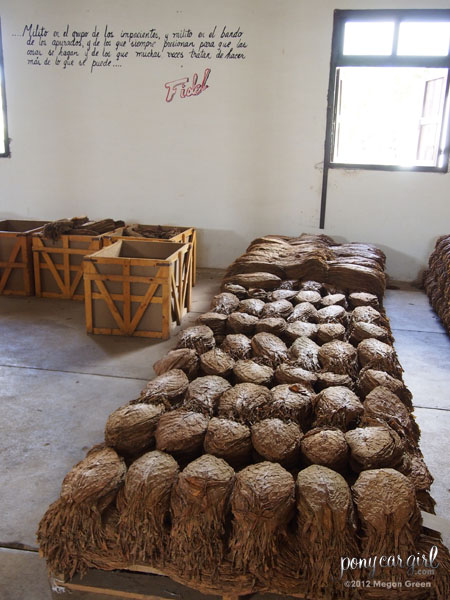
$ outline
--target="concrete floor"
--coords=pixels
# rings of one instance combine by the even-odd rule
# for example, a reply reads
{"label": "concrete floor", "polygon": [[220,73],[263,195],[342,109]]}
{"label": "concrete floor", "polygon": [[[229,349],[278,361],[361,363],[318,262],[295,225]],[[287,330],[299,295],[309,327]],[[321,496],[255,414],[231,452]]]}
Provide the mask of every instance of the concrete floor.
{"label": "concrete floor", "polygon": [[[38,522],[49,504],[58,497],[62,479],[72,465],[81,459],[89,447],[103,439],[103,430],[107,417],[116,407],[137,396],[147,380],[154,376],[152,364],[176,344],[176,330],[167,342],[148,341],[144,339],[86,335],[84,329],[84,308],[82,303],[33,298],[0,297],[0,404],[2,417],[0,421],[0,450],[3,468],[0,473],[0,600],[51,600],[44,562],[38,557],[35,536]],[[413,393],[417,419],[422,430],[421,447],[428,465],[435,477],[432,492],[437,502],[436,513],[444,517],[450,515],[450,462],[444,445],[450,431],[450,340],[430,307],[424,293],[407,285],[399,285],[399,289],[387,291],[385,304],[396,341],[396,348],[405,371],[405,381]],[[208,309],[212,295],[217,292],[221,272],[202,271],[194,291],[192,311],[183,321],[183,328],[194,322],[200,313]]]}

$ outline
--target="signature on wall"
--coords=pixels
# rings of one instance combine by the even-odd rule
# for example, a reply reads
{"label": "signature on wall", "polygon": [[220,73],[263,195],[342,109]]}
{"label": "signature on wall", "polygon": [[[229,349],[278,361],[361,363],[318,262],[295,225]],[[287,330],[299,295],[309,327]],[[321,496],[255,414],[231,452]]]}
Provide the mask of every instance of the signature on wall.
{"label": "signature on wall", "polygon": [[167,89],[166,102],[170,102],[177,96],[183,99],[186,98],[199,95],[208,88],[207,81],[212,69],[206,68],[204,72],[202,83],[199,83],[198,73],[194,73],[191,82],[189,86],[189,77],[182,78],[165,83],[165,88]]}

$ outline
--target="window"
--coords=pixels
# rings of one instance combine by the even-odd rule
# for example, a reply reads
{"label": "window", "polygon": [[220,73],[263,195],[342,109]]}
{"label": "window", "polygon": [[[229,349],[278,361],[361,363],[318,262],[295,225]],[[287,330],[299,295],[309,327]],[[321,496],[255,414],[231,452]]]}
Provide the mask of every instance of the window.
{"label": "window", "polygon": [[2,48],[1,23],[0,26],[0,125],[2,133],[0,137],[0,157],[8,157],[10,154],[8,132],[7,128],[6,109],[5,81],[4,78],[3,53]]}
{"label": "window", "polygon": [[327,136],[325,152],[325,166],[333,168],[401,169],[431,171],[448,171],[449,147],[448,134],[450,46],[450,10],[367,10],[343,11],[339,10],[335,12],[328,104]]}

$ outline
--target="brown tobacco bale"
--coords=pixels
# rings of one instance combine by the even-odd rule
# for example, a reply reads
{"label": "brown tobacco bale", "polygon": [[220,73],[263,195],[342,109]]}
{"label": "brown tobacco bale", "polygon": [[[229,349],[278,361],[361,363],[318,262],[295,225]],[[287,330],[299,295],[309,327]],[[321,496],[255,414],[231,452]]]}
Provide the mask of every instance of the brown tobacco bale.
{"label": "brown tobacco bale", "polygon": [[365,339],[372,338],[377,339],[383,342],[392,342],[392,337],[389,331],[384,327],[379,326],[373,323],[359,322],[355,322],[350,326],[349,335],[349,341],[356,345],[361,341]]}
{"label": "brown tobacco bale", "polygon": [[330,283],[325,283],[323,286],[323,296],[330,295],[342,294],[345,295],[344,291],[339,285],[335,285]]}
{"label": "brown tobacco bale", "polygon": [[324,370],[330,372],[334,372],[338,374],[346,374],[352,377],[356,377],[358,370],[357,350],[350,344],[339,340],[334,340],[324,344],[320,348],[318,354],[319,361]]}
{"label": "brown tobacco bale", "polygon": [[312,340],[303,336],[297,338],[289,349],[289,353],[291,360],[295,362],[296,365],[310,371],[317,371],[320,369],[320,365],[318,356],[320,347]]}
{"label": "brown tobacco bale", "polygon": [[320,391],[329,387],[342,386],[349,388],[351,390],[353,390],[353,380],[349,375],[345,374],[338,374],[330,372],[321,372],[317,374],[317,381],[316,388]]}
{"label": "brown tobacco bale", "polygon": [[279,548],[285,541],[287,537],[287,526],[293,514],[295,502],[295,489],[293,476],[277,463],[262,462],[257,464],[249,466],[237,473],[234,487],[231,498],[233,517],[230,547],[232,560],[236,570],[252,572],[256,575],[263,574],[273,566],[279,552]]}
{"label": "brown tobacco bale", "polygon": [[183,398],[189,384],[189,381],[185,373],[180,369],[172,369],[148,382],[146,387],[141,393],[141,397],[132,403],[164,404],[168,409],[178,404]]}
{"label": "brown tobacco bale", "polygon": [[316,339],[319,326],[314,323],[305,322],[301,321],[297,321],[288,324],[284,333],[284,338],[290,343],[294,342],[297,338],[305,336],[314,340]]}
{"label": "brown tobacco bale", "polygon": [[262,385],[269,385],[273,379],[274,371],[271,367],[263,364],[259,364],[252,360],[248,359],[246,360],[240,360],[236,361],[233,371],[238,383],[242,383],[247,382]]}
{"label": "brown tobacco bale", "polygon": [[162,415],[155,433],[156,445],[156,449],[179,455],[190,455],[201,451],[203,446],[203,441],[209,421],[209,418],[202,414],[184,409],[178,409]]}
{"label": "brown tobacco bale", "polygon": [[169,352],[161,359],[154,363],[153,368],[156,374],[157,375],[161,375],[173,369],[182,369],[190,380],[198,374],[199,358],[195,350],[187,348],[179,348],[181,349],[176,349]]}
{"label": "brown tobacco bale", "polygon": [[296,383],[303,384],[306,386],[312,386],[317,380],[317,374],[297,366],[289,362],[285,362],[279,365],[275,371],[275,379],[278,384],[292,384]]}
{"label": "brown tobacco bale", "polygon": [[154,441],[153,437],[160,417],[164,410],[164,405],[157,405],[159,406],[141,403],[121,407],[114,411],[108,418],[105,429],[105,441],[106,445],[112,447],[118,452],[123,455],[135,455],[149,448]]}
{"label": "brown tobacco bale", "polygon": [[267,416],[285,420],[291,420],[299,424],[304,428],[308,426],[311,418],[312,408],[312,401],[314,394],[312,388],[308,385],[298,383],[294,384],[283,384],[275,386],[271,390],[273,400],[267,407]]}
{"label": "brown tobacco bale", "polygon": [[319,309],[317,312],[317,319],[319,323],[341,323],[345,325],[347,321],[347,313],[343,307],[338,305],[332,305]]}
{"label": "brown tobacco bale", "polygon": [[212,330],[215,336],[220,335],[225,335],[226,333],[228,316],[224,314],[216,312],[208,312],[203,314],[198,318],[197,323],[208,327]]}
{"label": "brown tobacco bale", "polygon": [[402,368],[398,361],[396,353],[393,347],[376,339],[370,338],[359,343],[357,347],[358,357],[361,367],[385,371],[394,377],[401,377],[402,372]]}
{"label": "brown tobacco bale", "polygon": [[188,328],[181,332],[178,340],[177,348],[193,348],[199,355],[215,347],[214,333],[207,325],[196,325]]}
{"label": "brown tobacco bale", "polygon": [[246,288],[240,285],[236,284],[229,283],[225,283],[222,287],[223,291],[227,293],[230,293],[236,296],[238,299],[242,299],[247,297],[247,292]]}
{"label": "brown tobacco bale", "polygon": [[265,301],[255,298],[248,298],[250,299],[245,299],[241,301],[236,312],[245,313],[259,318],[265,306]]}
{"label": "brown tobacco bale", "polygon": [[318,313],[317,309],[309,302],[301,302],[295,306],[290,314],[287,319],[288,323],[293,323],[297,321],[311,322],[316,323],[318,319],[317,313]]}
{"label": "brown tobacco bale", "polygon": [[292,301],[296,296],[298,292],[293,289],[278,289],[269,293],[267,297],[267,302],[272,302],[280,300],[285,300]]}
{"label": "brown tobacco bale", "polygon": [[410,409],[412,409],[412,394],[401,380],[395,378],[384,371],[369,368],[365,368],[360,371],[359,379],[357,384],[358,390],[362,397],[366,397],[375,387],[380,386],[385,387],[398,396],[403,403]]}
{"label": "brown tobacco bale", "polygon": [[249,288],[247,291],[248,297],[251,299],[256,299],[260,300],[265,301],[267,297],[267,291],[261,288]]}
{"label": "brown tobacco bale", "polygon": [[359,306],[370,306],[376,309],[380,308],[379,307],[379,303],[378,299],[376,295],[363,292],[354,292],[349,295],[349,303],[351,308],[353,309]]}
{"label": "brown tobacco bale", "polygon": [[157,239],[169,239],[180,234],[184,228],[175,227],[165,228],[159,225],[155,226],[149,226],[137,224],[128,224],[122,235],[134,237],[143,237]]}
{"label": "brown tobacco bale", "polygon": [[351,313],[351,323],[359,322],[372,323],[381,326],[385,327],[389,326],[389,323],[386,317],[385,317],[376,309],[371,306],[357,306]]}
{"label": "brown tobacco bale", "polygon": [[138,561],[145,562],[164,559],[167,553],[169,531],[167,524],[170,508],[170,497],[172,488],[177,478],[179,470],[177,462],[170,455],[156,450],[145,454],[131,464],[126,476],[117,528],[121,550],[126,558],[131,563]]}
{"label": "brown tobacco bale", "polygon": [[333,426],[345,431],[357,425],[364,411],[363,406],[356,395],[349,388],[338,386],[326,388],[317,395],[314,401],[315,420],[313,426],[317,427],[324,426]]}
{"label": "brown tobacco bale", "polygon": [[348,292],[359,291],[367,292],[376,295],[379,299],[383,296],[386,284],[386,279],[384,274],[381,270],[359,265],[338,261],[329,261],[328,266],[327,280],[330,283],[338,285],[343,288]]}
{"label": "brown tobacco bale", "polygon": [[288,351],[287,347],[283,341],[275,335],[268,333],[258,333],[252,337],[251,344],[254,355],[263,359],[269,364],[274,367],[278,366],[288,358]]}
{"label": "brown tobacco bale", "polygon": [[106,541],[102,523],[102,515],[114,499],[125,477],[126,469],[124,460],[111,448],[99,446],[90,450],[85,458],[74,466],[64,478],[59,499],[50,505],[40,522],[37,534],[40,551],[45,558],[49,569],[70,578],[77,572],[83,573],[92,565],[84,555],[86,551],[100,547]]}
{"label": "brown tobacco bale", "polygon": [[343,341],[345,337],[346,331],[345,327],[339,323],[327,323],[318,325],[318,327],[316,339],[319,344],[325,344],[334,340],[339,340]]}
{"label": "brown tobacco bale", "polygon": [[221,345],[221,349],[231,356],[234,360],[249,358],[251,355],[251,340],[246,335],[242,334],[228,334],[225,338]]}
{"label": "brown tobacco bale", "polygon": [[300,442],[303,434],[298,424],[293,422],[287,423],[277,418],[267,418],[251,426],[252,443],[257,453],[263,458],[269,461],[279,463],[283,466],[287,467],[296,465],[299,460],[300,450]]}
{"label": "brown tobacco bale", "polygon": [[427,467],[423,459],[423,457],[416,453],[410,456],[409,466],[407,475],[412,482],[417,492],[418,491],[429,491],[434,479]]}
{"label": "brown tobacco bale", "polygon": [[287,323],[283,318],[279,317],[269,317],[260,319],[256,325],[255,330],[256,333],[270,333],[278,336],[282,336],[286,330]]}
{"label": "brown tobacco bale", "polygon": [[371,469],[387,467],[396,467],[402,459],[403,451],[403,445],[397,433],[389,427],[377,426],[373,427],[361,427],[348,431],[345,435],[346,440],[350,448],[350,465],[355,472]]}
{"label": "brown tobacco bale", "polygon": [[200,360],[200,365],[202,372],[206,375],[214,375],[223,377],[227,377],[232,372],[235,362],[231,356],[219,348],[215,348],[201,355]]}
{"label": "brown tobacco bale", "polygon": [[223,393],[231,388],[231,384],[225,379],[219,376],[211,375],[196,378],[196,379],[189,384],[183,408],[209,415],[213,415],[217,406],[218,401]]}
{"label": "brown tobacco bale", "polygon": [[265,272],[254,272],[252,273],[242,273],[233,275],[225,280],[224,283],[231,283],[240,285],[247,289],[252,288],[261,288],[265,290],[273,290],[277,288],[281,282],[281,278],[276,275]]}
{"label": "brown tobacco bale", "polygon": [[336,305],[342,306],[345,309],[347,309],[347,300],[345,294],[339,293],[335,293],[333,294],[329,294],[325,296],[321,299],[321,303],[322,307],[326,307]]}
{"label": "brown tobacco bale", "polygon": [[[312,465],[298,473],[296,484],[299,558],[305,567],[306,594],[308,598],[320,598],[324,589],[330,591],[330,581],[338,581],[339,589],[342,584],[340,566],[341,557],[352,557],[359,556],[356,538],[356,530],[352,498],[348,484],[340,474],[324,466]],[[344,572],[344,581],[348,576]]]}
{"label": "brown tobacco bale", "polygon": [[312,429],[305,434],[301,441],[301,453],[305,463],[308,465],[315,464],[324,466],[337,471],[345,470],[348,464],[348,457],[349,451],[347,442],[344,434],[340,429],[334,428],[327,428],[316,428]]}
{"label": "brown tobacco bale", "polygon": [[292,313],[293,309],[293,305],[288,300],[284,299],[268,302],[265,304],[261,314],[261,318],[276,317],[280,317],[285,319]]}
{"label": "brown tobacco bale", "polygon": [[172,526],[171,533],[171,561],[181,573],[196,577],[200,576],[203,571],[215,572],[221,564],[225,553],[225,520],[229,507],[229,501],[235,476],[234,470],[223,460],[211,455],[206,454],[187,465],[180,475],[173,489],[171,500]]}
{"label": "brown tobacco bale", "polygon": [[321,292],[323,288],[323,284],[319,282],[311,280],[306,281],[302,282],[301,287],[301,291],[313,291],[319,293]]}
{"label": "brown tobacco bale", "polygon": [[397,432],[402,438],[406,438],[406,442],[407,446],[414,448],[418,446],[420,435],[420,431],[418,426],[408,409],[395,394],[386,387],[382,386],[377,386],[367,395],[364,404],[364,416],[371,419],[375,419],[385,423]]}
{"label": "brown tobacco bale", "polygon": [[234,420],[248,424],[254,423],[264,416],[267,410],[267,406],[272,400],[272,396],[270,390],[263,386],[250,383],[243,383],[235,385],[232,389],[226,391],[220,399],[217,416]]}
{"label": "brown tobacco bale", "polygon": [[[223,292],[214,296],[211,303],[211,311],[217,313],[228,315],[237,310],[240,302],[239,298],[235,294],[228,292]],[[245,292],[245,288],[243,291]]]}
{"label": "brown tobacco bale", "polygon": [[[373,470],[363,471],[352,488],[354,500],[363,531],[362,546],[363,556],[370,556],[395,555],[408,556],[415,553],[415,542],[420,534],[421,520],[413,485],[406,476],[391,468],[382,468]],[[384,570],[383,575],[387,576]]]}
{"label": "brown tobacco bale", "polygon": [[228,316],[228,329],[235,333],[240,333],[248,335],[252,335],[254,331],[256,323],[258,322],[258,317],[254,316],[244,313],[235,312]]}
{"label": "brown tobacco bale", "polygon": [[302,303],[306,302],[312,304],[315,308],[319,307],[322,298],[320,293],[318,291],[308,290],[302,290],[295,296],[294,301],[297,303]]}
{"label": "brown tobacco bale", "polygon": [[205,452],[226,460],[229,464],[235,468],[247,464],[251,461],[252,452],[251,433],[250,428],[243,424],[232,420],[214,417],[210,420],[204,441],[204,448]]}
{"label": "brown tobacco bale", "polygon": [[299,284],[298,280],[286,279],[281,282],[281,283],[278,288],[280,290],[287,290],[294,291],[297,293],[299,289]]}

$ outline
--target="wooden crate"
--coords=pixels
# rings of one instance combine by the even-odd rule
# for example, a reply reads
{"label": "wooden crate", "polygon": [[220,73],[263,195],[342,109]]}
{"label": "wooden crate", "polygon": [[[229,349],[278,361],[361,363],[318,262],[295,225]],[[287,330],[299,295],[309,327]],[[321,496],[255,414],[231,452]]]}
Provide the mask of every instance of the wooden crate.
{"label": "wooden crate", "polygon": [[35,232],[39,231],[48,221],[14,220],[2,220],[0,223],[0,294],[5,295],[14,295],[29,296],[34,294],[34,282],[33,265],[31,245],[31,235]]}
{"label": "wooden crate", "polygon": [[118,241],[87,257],[84,262],[85,303],[87,332],[96,334],[121,335],[168,339],[173,320],[179,325],[184,314],[190,310],[191,298],[191,282],[192,258],[191,245],[171,242],[160,242],[127,238]]}
{"label": "wooden crate", "polygon": [[[192,285],[195,286],[196,282],[197,256],[197,238],[196,229],[192,227],[176,226],[164,225],[159,227],[163,230],[167,230],[177,228],[181,230],[180,233],[168,239],[162,238],[141,238],[150,241],[166,242],[169,241],[177,243],[191,243],[192,259]],[[141,239],[123,235],[125,228],[120,228],[113,234],[109,234],[105,235],[105,245],[112,243],[120,239]],[[140,225],[144,227],[157,227],[154,225]]]}
{"label": "wooden crate", "polygon": [[55,241],[45,237],[40,232],[32,235],[32,249],[33,253],[36,296],[43,297],[77,300],[84,300],[83,267],[83,260],[85,256],[99,250],[103,247],[103,235],[92,236],[88,235],[76,235],[64,234],[59,240]]}

